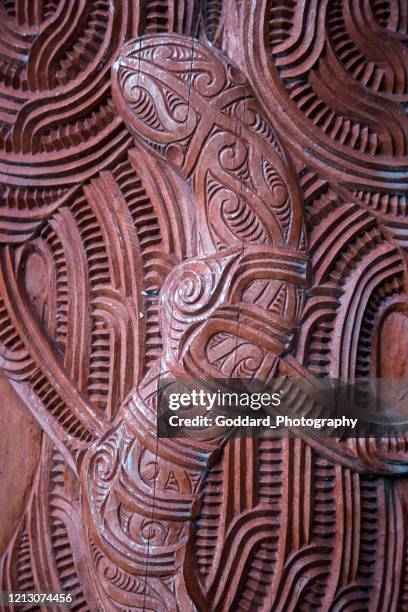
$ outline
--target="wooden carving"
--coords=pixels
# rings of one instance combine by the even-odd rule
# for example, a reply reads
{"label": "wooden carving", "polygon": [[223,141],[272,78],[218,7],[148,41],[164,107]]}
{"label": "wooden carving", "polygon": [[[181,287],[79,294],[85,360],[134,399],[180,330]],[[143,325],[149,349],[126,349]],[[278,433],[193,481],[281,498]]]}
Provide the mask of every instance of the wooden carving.
{"label": "wooden carving", "polygon": [[[16,502],[0,506],[7,515],[1,535],[0,590],[73,592],[76,610],[285,611],[333,610],[408,611],[408,437],[353,439],[298,437],[250,439],[162,439],[156,434],[157,384],[168,373],[177,379],[252,378],[267,382],[277,373],[285,379],[287,396],[296,404],[292,376],[313,388],[321,376],[341,379],[408,378],[407,180],[408,14],[405,0],[206,0],[3,0],[0,9],[0,352],[3,403],[1,444],[14,440],[14,448],[0,453],[5,466],[0,485],[5,492],[15,478]],[[29,450],[33,462],[22,461]]]}

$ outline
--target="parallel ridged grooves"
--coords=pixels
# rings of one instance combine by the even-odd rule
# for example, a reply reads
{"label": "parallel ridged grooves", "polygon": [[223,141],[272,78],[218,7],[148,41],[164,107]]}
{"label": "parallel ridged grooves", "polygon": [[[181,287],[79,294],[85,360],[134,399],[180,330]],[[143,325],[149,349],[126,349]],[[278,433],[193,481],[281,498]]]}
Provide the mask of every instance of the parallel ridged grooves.
{"label": "parallel ridged grooves", "polygon": [[[82,195],[75,203],[72,208],[72,213],[75,219],[87,260],[87,269],[91,292],[95,292],[102,287],[110,285],[110,267],[105,243],[98,220],[86,198]],[[91,313],[90,358],[87,389],[90,401],[96,408],[102,411],[106,408],[109,391],[110,338],[109,331],[105,322]]]}
{"label": "parallel ridged grooves", "polygon": [[[279,529],[277,529],[273,541],[263,542],[258,546],[250,563],[250,567],[243,585],[237,607],[241,612],[249,612],[262,607],[269,593],[274,573],[278,551]],[[258,503],[275,509],[279,518],[283,491],[283,485],[282,440],[278,438],[263,438],[259,440],[258,453]]]}
{"label": "parallel ridged grooves", "polygon": [[[324,458],[314,454],[314,477],[313,510],[312,514],[313,518],[312,538],[314,543],[318,545],[328,546],[332,549],[336,533],[336,506],[335,483],[335,467]],[[323,576],[318,578],[311,580],[302,594],[301,598],[297,605],[298,612],[307,612],[320,609],[326,591],[327,581]],[[331,565],[327,565],[327,575],[329,575]]]}
{"label": "parallel ridged grooves", "polygon": [[24,345],[19,336],[10,318],[6,307],[4,302],[0,297],[0,344],[10,351],[18,352],[24,350]]}
{"label": "parallel ridged grooves", "polygon": [[93,441],[93,435],[91,431],[87,430],[83,423],[73,414],[42,372],[38,370],[30,376],[29,381],[33,390],[42,401],[47,411],[54,416],[59,423],[69,435],[80,441],[89,442]]}
{"label": "parallel ridged grooves", "polygon": [[269,3],[270,8],[269,19],[269,38],[268,42],[270,47],[274,48],[287,40],[290,35],[293,26],[294,18],[294,10],[296,6],[296,0],[277,0]]}
{"label": "parallel ridged grooves", "polygon": [[378,526],[378,503],[377,482],[375,478],[368,476],[362,476],[360,482],[361,517],[360,548],[358,570],[358,575],[364,588],[362,592],[365,596],[365,601],[361,601],[361,605],[369,607],[370,601],[370,594],[372,581],[374,576],[377,554],[378,538],[377,534]]}
{"label": "parallel ridged grooves", "polygon": [[88,68],[103,45],[106,35],[110,8],[110,4],[108,0],[92,0],[91,7],[84,29],[71,46],[64,54],[64,56],[60,61],[60,67],[55,71],[56,84],[65,84],[70,81],[75,79],[79,74]]}
{"label": "parallel ridged grooves", "polygon": [[377,92],[383,89],[384,72],[365,56],[355,45],[353,41],[348,34],[343,15],[344,7],[343,3],[338,0],[335,0],[330,7],[328,25],[334,49],[339,60],[343,63],[346,70],[353,78]]}
{"label": "parallel ridged grooves", "polygon": [[143,7],[144,23],[144,33],[148,34],[164,32],[169,32],[169,15],[168,0],[146,0]]}
{"label": "parallel ridged grooves", "polygon": [[59,452],[54,450],[53,453],[50,475],[52,486],[49,496],[51,543],[53,551],[53,556],[61,588],[73,595],[74,604],[70,609],[75,612],[80,611],[89,611],[75,566],[75,563],[66,526],[61,521],[58,515],[60,511],[58,504],[58,489],[64,487],[64,476],[66,469],[65,463]]}
{"label": "parallel ridged grooves", "polygon": [[220,510],[223,482],[223,469],[222,462],[213,467],[207,476],[205,482],[203,489],[200,515],[195,524],[195,555],[197,562],[198,570],[201,578],[204,579],[208,576],[212,565],[215,551],[217,544],[219,523],[220,519]]}
{"label": "parallel ridged grooves", "polygon": [[222,14],[222,10],[223,4],[222,0],[207,0],[204,3],[204,10],[203,8],[204,16],[205,28],[207,35],[208,39],[212,42],[214,41],[217,30]]}
{"label": "parallel ridged grooves", "polygon": [[317,126],[332,140],[342,145],[347,146],[364,154],[374,156],[381,152],[381,149],[377,133],[373,131],[370,127],[341,114],[330,108],[328,104],[320,99],[318,95],[313,89],[312,85],[300,77],[294,77],[286,80],[287,91],[291,99],[297,106],[304,116]]}
{"label": "parallel ridged grooves", "polygon": [[370,297],[365,310],[361,325],[357,351],[355,372],[356,378],[369,378],[370,374],[373,347],[372,346],[373,335],[378,311],[383,302],[388,298],[401,293],[403,289],[403,276],[401,272],[400,278],[394,277],[391,282],[387,282],[377,288]]}
{"label": "parallel ridged grooves", "polygon": [[146,369],[159,357],[162,347],[161,335],[159,326],[158,299],[159,287],[155,276],[150,273],[150,253],[159,250],[162,243],[160,228],[152,203],[136,171],[127,159],[116,167],[113,174],[120,188],[135,225],[143,263],[143,288],[145,293],[146,325],[145,358]]}
{"label": "parallel ridged grooves", "polygon": [[63,247],[57,235],[51,225],[47,225],[42,234],[43,239],[48,245],[52,253],[54,262],[54,267],[56,275],[56,311],[55,315],[56,323],[56,330],[55,341],[64,353],[67,345],[68,321],[68,283],[66,259]]}

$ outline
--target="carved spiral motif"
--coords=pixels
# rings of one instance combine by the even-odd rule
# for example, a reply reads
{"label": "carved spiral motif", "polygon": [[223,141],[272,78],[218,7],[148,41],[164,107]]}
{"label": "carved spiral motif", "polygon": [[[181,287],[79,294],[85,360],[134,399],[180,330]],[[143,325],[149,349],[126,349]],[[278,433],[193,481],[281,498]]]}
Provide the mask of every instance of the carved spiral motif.
{"label": "carved spiral motif", "polygon": [[235,139],[221,148],[218,159],[219,159],[220,167],[228,171],[237,171],[248,161],[248,150],[241,138],[235,138]]}
{"label": "carved spiral motif", "polygon": [[174,277],[175,289],[170,300],[171,308],[173,305],[183,314],[191,314],[200,310],[207,304],[211,294],[213,280],[210,269],[205,265],[182,271],[181,278]]}
{"label": "carved spiral motif", "polygon": [[208,308],[215,305],[219,291],[226,288],[219,286],[221,278],[239,254],[236,250],[227,255],[216,258],[196,259],[190,262],[185,262],[174,270],[166,281],[161,294],[161,302],[163,309],[173,317],[178,318],[199,317],[204,315],[208,316]]}
{"label": "carved spiral motif", "polygon": [[407,377],[407,268],[408,223],[407,176],[407,54],[408,19],[405,0],[210,0],[203,3],[167,0],[4,0],[0,7],[0,356],[6,375],[45,433],[24,511],[0,563],[1,590],[74,591],[77,610],[247,610],[306,611],[314,609],[406,610],[408,599],[407,483],[407,440],[350,440],[266,437],[258,440],[159,440],[156,435],[157,389],[167,364],[174,375],[268,377],[278,369],[294,407],[298,398],[293,376],[313,386],[319,377],[387,376],[394,370]]}
{"label": "carved spiral motif", "polygon": [[150,136],[159,134],[161,143],[172,143],[178,140],[183,140],[192,134],[197,124],[197,115],[194,109],[188,105],[188,99],[183,99],[170,87],[163,90],[152,76],[129,71],[127,67],[119,72],[119,76],[124,99],[140,124],[146,126],[146,135]]}
{"label": "carved spiral motif", "polygon": [[[146,37],[140,39],[136,51],[133,43],[125,47],[115,68],[114,77],[118,79],[118,90],[114,89],[114,94],[119,107],[123,110],[124,116],[139,136],[165,144],[186,139],[191,136],[199,121],[200,105],[197,106],[197,96],[212,97],[216,95],[226,86],[227,78],[222,62],[202,46],[187,38],[180,40],[167,37],[164,45],[159,38]],[[164,77],[164,83],[160,80]]]}

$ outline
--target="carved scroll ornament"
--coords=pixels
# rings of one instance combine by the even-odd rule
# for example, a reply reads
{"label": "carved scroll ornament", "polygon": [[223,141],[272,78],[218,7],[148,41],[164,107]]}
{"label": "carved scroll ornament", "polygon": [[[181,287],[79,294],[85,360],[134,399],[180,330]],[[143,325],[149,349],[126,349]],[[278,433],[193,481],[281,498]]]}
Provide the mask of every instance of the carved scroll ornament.
{"label": "carved scroll ornament", "polygon": [[406,474],[408,470],[406,439],[325,440],[308,436],[262,439],[159,439],[156,434],[157,384],[168,373],[180,380],[231,377],[268,381],[277,373],[285,379],[288,397],[297,402],[292,376],[313,389],[322,375],[347,379],[388,376],[392,359],[399,376],[407,375],[406,361],[393,351],[384,359],[385,331],[406,338],[406,115],[406,62],[407,16],[402,3],[257,1],[197,3],[103,2],[5,3],[2,8],[1,85],[0,332],[2,369],[44,432],[40,460],[25,511],[0,564],[3,590],[74,591],[78,609],[133,610],[407,610]]}

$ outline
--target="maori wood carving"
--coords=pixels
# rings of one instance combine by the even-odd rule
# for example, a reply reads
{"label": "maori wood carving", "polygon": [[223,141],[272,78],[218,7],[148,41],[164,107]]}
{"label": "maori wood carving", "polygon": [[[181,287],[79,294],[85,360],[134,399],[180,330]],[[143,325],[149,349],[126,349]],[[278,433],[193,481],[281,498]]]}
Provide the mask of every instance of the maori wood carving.
{"label": "maori wood carving", "polygon": [[[319,378],[408,378],[407,190],[408,16],[405,0],[209,0],[205,2],[162,0],[29,0],[3,0],[0,7],[0,346],[3,398],[1,439],[15,439],[15,450],[2,453],[8,482],[15,478],[16,500],[3,526],[0,577],[2,590],[69,591],[75,594],[75,610],[233,611],[408,610],[408,439],[319,439],[311,437],[220,440],[158,439],[156,435],[157,382],[168,371],[178,379],[220,377],[269,379],[278,372],[297,401],[289,379],[295,376],[313,389]],[[23,414],[20,428],[8,415]],[[22,459],[30,451],[32,464]]]}

